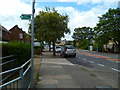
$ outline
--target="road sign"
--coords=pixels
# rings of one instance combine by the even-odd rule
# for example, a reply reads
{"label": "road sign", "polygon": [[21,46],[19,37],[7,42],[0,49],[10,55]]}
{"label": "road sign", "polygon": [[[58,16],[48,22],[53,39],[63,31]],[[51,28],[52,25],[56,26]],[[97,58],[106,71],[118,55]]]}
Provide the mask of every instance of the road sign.
{"label": "road sign", "polygon": [[23,14],[19,17],[23,20],[31,20],[31,14]]}

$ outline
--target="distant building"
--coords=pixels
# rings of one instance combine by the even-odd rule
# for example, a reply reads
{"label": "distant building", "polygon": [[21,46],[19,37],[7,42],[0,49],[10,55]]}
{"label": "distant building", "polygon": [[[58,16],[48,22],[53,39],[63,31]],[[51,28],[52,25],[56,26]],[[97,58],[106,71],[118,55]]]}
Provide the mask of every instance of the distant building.
{"label": "distant building", "polygon": [[4,26],[0,25],[0,42],[1,42],[5,43],[10,41],[10,36],[11,32],[7,30]]}

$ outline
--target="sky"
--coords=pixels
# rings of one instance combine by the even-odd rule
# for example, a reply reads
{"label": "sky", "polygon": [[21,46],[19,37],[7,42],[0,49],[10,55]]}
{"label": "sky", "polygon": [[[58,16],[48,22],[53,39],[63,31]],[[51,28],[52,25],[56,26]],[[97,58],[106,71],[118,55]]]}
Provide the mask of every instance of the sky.
{"label": "sky", "polygon": [[[71,37],[73,33],[75,28],[86,26],[87,27],[91,27],[91,28],[95,27],[98,22],[99,22],[99,18],[98,17],[107,12],[109,8],[117,8],[119,0],[36,0],[35,7],[35,15],[37,15],[39,11],[45,10],[45,8],[46,6],[52,8],[54,7],[59,13],[63,14],[67,14],[69,16],[69,20],[68,27],[70,28],[71,32],[71,33],[69,36],[68,34],[62,39],[73,40],[73,38]],[[32,0],[0,0],[0,24],[6,28],[8,30],[10,30],[13,26],[17,25],[25,31],[28,32],[28,29],[30,21],[26,20],[21,20],[20,18],[21,14],[31,14],[32,12]]]}

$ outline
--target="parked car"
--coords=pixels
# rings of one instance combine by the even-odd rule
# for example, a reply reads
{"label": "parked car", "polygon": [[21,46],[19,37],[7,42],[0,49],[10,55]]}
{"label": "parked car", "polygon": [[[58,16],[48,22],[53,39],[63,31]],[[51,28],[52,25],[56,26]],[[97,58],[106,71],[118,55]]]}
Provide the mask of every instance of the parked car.
{"label": "parked car", "polygon": [[76,48],[75,50],[74,46],[70,45],[64,45],[61,49],[61,54],[60,52],[61,56],[66,57],[67,56],[71,56],[76,57]]}
{"label": "parked car", "polygon": [[56,53],[60,53],[61,51],[61,46],[58,46],[58,44],[55,48]]}

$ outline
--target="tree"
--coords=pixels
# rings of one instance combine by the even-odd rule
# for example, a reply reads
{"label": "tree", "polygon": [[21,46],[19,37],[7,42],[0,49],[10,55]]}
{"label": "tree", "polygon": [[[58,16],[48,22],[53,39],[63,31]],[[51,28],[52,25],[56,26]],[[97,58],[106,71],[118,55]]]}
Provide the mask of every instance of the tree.
{"label": "tree", "polygon": [[73,36],[74,40],[80,41],[79,40],[87,39],[90,40],[93,38],[94,32],[92,29],[93,28],[87,27],[83,27],[79,28],[75,28],[74,31],[72,38]]}
{"label": "tree", "polygon": [[108,12],[107,12],[100,17],[99,18],[99,22],[95,28],[96,36],[96,40],[95,38],[96,43],[103,45],[108,43],[110,41],[108,40],[113,40],[116,44],[116,45],[120,46],[120,37],[119,39],[120,31],[120,8],[116,8],[118,9],[109,9]]}
{"label": "tree", "polygon": [[69,20],[68,15],[61,14],[53,8],[54,9],[51,9],[47,7],[46,6],[46,11],[40,11],[39,13],[35,18],[35,38],[36,38],[40,41],[52,42],[53,46],[53,55],[55,55],[55,43],[56,41],[62,39],[60,38],[64,37],[64,34],[70,33],[70,31],[68,27],[68,22]]}
{"label": "tree", "polygon": [[88,27],[82,27],[80,28],[76,28],[74,29],[75,33],[74,31],[72,38],[73,37],[75,41],[78,41],[79,45],[77,46],[84,49],[88,49],[88,45],[89,46],[91,41],[92,41],[94,34],[94,32],[92,28]]}

